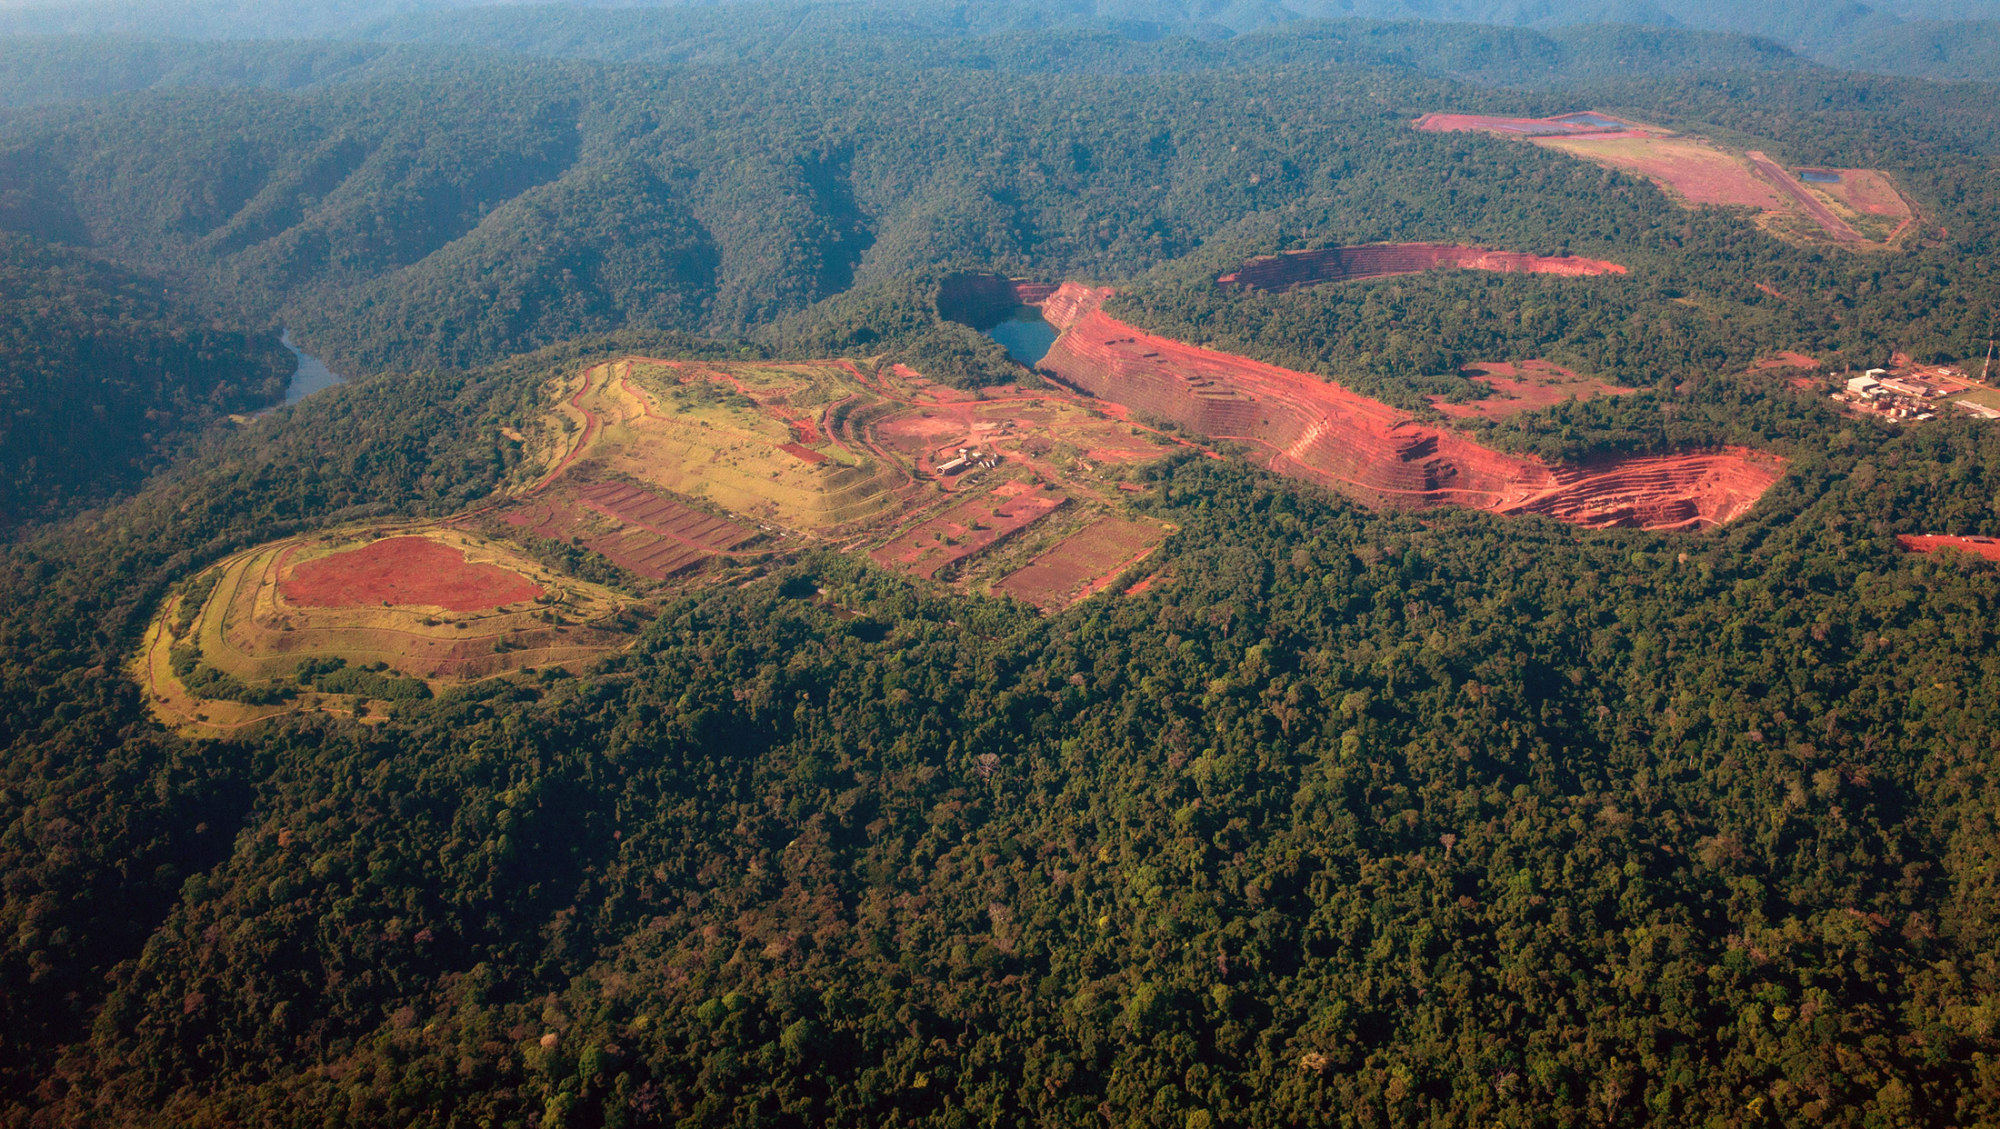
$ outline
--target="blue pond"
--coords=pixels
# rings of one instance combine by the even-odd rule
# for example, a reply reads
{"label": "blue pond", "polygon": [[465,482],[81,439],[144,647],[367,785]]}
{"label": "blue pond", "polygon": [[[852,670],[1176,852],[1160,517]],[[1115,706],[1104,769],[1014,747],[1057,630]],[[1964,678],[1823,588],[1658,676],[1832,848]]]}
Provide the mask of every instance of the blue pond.
{"label": "blue pond", "polygon": [[1041,362],[1060,333],[1055,327],[1043,319],[1039,310],[1032,307],[1019,307],[1010,311],[1003,320],[982,331],[1002,345],[1014,360],[1030,368]]}
{"label": "blue pond", "polygon": [[1841,176],[1837,173],[1821,170],[1802,170],[1799,174],[1801,180],[1810,183],[1832,184],[1841,183]]}
{"label": "blue pond", "polygon": [[292,352],[297,360],[298,366],[289,383],[283,403],[287,405],[295,404],[312,394],[343,382],[341,377],[334,373],[320,360],[299,350],[286,332],[281,338],[281,343]]}

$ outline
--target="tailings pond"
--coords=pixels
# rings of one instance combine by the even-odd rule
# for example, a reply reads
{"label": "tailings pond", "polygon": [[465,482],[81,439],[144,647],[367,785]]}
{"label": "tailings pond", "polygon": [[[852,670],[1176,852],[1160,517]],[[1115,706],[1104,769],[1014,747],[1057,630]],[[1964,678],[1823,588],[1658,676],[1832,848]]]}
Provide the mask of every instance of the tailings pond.
{"label": "tailings pond", "polygon": [[1014,360],[1031,369],[1043,359],[1059,334],[1059,330],[1044,319],[1038,308],[1024,306],[1010,310],[1002,321],[983,329],[987,335],[1002,345]]}

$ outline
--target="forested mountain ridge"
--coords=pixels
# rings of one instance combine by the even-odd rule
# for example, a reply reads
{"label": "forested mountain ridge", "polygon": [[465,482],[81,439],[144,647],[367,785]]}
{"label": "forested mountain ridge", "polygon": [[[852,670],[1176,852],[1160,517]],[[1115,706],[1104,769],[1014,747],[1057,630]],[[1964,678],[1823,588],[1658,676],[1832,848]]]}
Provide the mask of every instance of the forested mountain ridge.
{"label": "forested mountain ridge", "polygon": [[1524,86],[1696,71],[1798,69],[1811,63],[1770,42],[1702,32],[1590,25],[1539,31],[1464,25],[1354,20],[1303,23],[1227,40],[1137,37],[1112,30],[1080,29],[1057,34],[1021,30],[970,39],[909,29],[901,34],[867,23],[824,36],[802,35],[794,12],[771,11],[769,25],[735,12],[665,24],[648,12],[500,8],[482,14],[478,35],[430,30],[420,24],[384,32],[386,41],[268,41],[176,42],[130,36],[46,35],[0,37],[0,105],[17,107],[80,100],[161,87],[256,87],[282,89],[430,74],[444,68],[509,56],[650,65],[817,67],[833,54],[847,63],[1033,72],[1149,73],[1333,64],[1394,67],[1438,77],[1502,86]]}
{"label": "forested mountain ridge", "polygon": [[250,6],[229,0],[110,0],[41,4],[30,2],[0,10],[0,34],[98,33],[162,35],[199,39],[318,37],[496,46],[531,54],[632,57],[633,43],[719,46],[726,39],[753,53],[800,40],[848,50],[872,40],[945,41],[1041,32],[1104,33],[1140,41],[1176,37],[1208,43],[1314,21],[1339,24],[1362,20],[1481,25],[1475,35],[1525,28],[1561,36],[1576,28],[1626,27],[1651,33],[1686,30],[1762,38],[1832,65],[1943,78],[1992,78],[1996,61],[1989,44],[2000,10],[1988,0],[1913,0],[1903,3],[1812,4],[1794,0],[1765,0],[1721,6],[1694,0],[1479,0],[1417,3],[1405,0],[1243,0],[1222,4],[1159,0],[984,0],[947,6],[868,2],[553,4],[520,7],[442,0],[392,4],[375,0],[290,0]]}
{"label": "forested mountain ridge", "polygon": [[134,620],[186,563],[300,524],[466,505],[506,473],[490,427],[572,352],[472,376],[373,381],[286,412],[119,510],[105,532],[67,531],[8,553],[5,695],[9,958],[9,1085],[42,1124],[271,1119],[378,1125],[425,1117],[573,1124],[907,1121],[948,1125],[969,1108],[1007,1119],[1276,1124],[1521,1119],[1678,1122],[1741,1116],[1746,1087],[1774,1117],[1970,1124],[1992,1115],[1990,1084],[1960,1064],[1991,1051],[1984,883],[1993,574],[1987,566],[1900,555],[1889,533],[1942,526],[1995,533],[1992,431],[1951,423],[1902,437],[1856,432],[1800,466],[1759,515],[1713,538],[1596,533],[1468,514],[1372,514],[1310,490],[1200,459],[1162,468],[1156,512],[1181,524],[1169,587],[1046,620],[1000,602],[945,597],[843,559],[809,556],[752,587],[694,595],[669,609],[630,656],[580,677],[491,685],[368,726],[319,720],[201,746],[130,725],[143,709],[124,682],[60,674],[118,660]]}
{"label": "forested mountain ridge", "polygon": [[[1648,247],[1682,295],[1748,295],[1751,283],[1848,295],[1920,288],[1955,318],[1942,348],[1970,348],[1988,280],[1950,268],[1991,237],[1977,201],[1986,181],[1945,169],[1992,162],[1992,103],[1973,90],[1800,71],[1596,83],[1560,93],[1495,92],[1391,69],[1327,65],[1113,74],[823,64],[775,88],[757,67],[657,67],[484,60],[435,78],[395,77],[297,91],[167,89],[16,114],[0,159],[18,186],[0,221],[40,237],[79,243],[167,279],[196,300],[289,326],[304,344],[348,371],[471,363],[621,324],[737,336],[839,293],[956,261],[1047,279],[1127,277],[1212,244],[1247,254],[1305,241],[1432,239],[1615,256]],[[1937,224],[1931,244],[1892,260],[1838,262],[1775,242],[1738,217],[1688,216],[1650,186],[1610,190],[1568,158],[1491,140],[1414,133],[1407,122],[1436,107],[1544,113],[1598,105],[1768,145],[1792,163],[1888,167]],[[1846,348],[1822,338],[1835,322],[1817,314],[1799,321],[1805,348]],[[615,234],[628,213],[653,232],[633,252]],[[1882,355],[1902,342],[1878,336],[1864,347]]]}
{"label": "forested mountain ridge", "polygon": [[11,235],[0,237],[0,530],[28,520],[59,516],[139,483],[146,474],[161,467],[180,442],[229,413],[264,407],[279,398],[295,362],[274,337],[220,324],[171,300],[154,280],[142,279],[70,251]]}
{"label": "forested mountain ridge", "polygon": [[[10,112],[0,136],[0,222],[37,294],[70,285],[139,327],[201,325],[214,379],[271,344],[227,325],[283,325],[365,378],[198,443],[138,493],[0,548],[0,1125],[782,1125],[1979,1125],[2000,1121],[1995,825],[2000,573],[1975,558],[1902,552],[1897,533],[2000,534],[2000,430],[1960,418],[1902,430],[1846,416],[1752,360],[1796,348],[1836,363],[1978,356],[2000,299],[2000,108],[1986,91],[1775,65],[1504,90],[1443,76],[1541,42],[1385,29],[1365,64],[1312,58],[1314,30],[1225,45],[1025,33],[771,70],[764,59],[621,63],[229,46],[144,91]],[[1748,441],[1786,455],[1785,475],[1745,517],[1707,535],[1585,530],[1530,516],[1379,510],[1200,454],[1133,470],[1121,496],[1172,535],[1132,594],[1106,592],[1057,615],[904,577],[852,555],[781,541],[759,573],[673,594],[611,661],[512,675],[350,718],[312,714],[200,741],[160,728],[128,671],[145,625],[214,562],[277,537],[481,511],[528,473],[526,428],[551,382],[609,357],[879,357],[967,387],[1021,376],[992,341],[941,316],[939,288],[959,270],[1114,284],[1121,315],[1175,336],[1309,368],[1415,407],[1470,361],[1549,354],[1640,391],[1489,424],[1487,437],[1556,457]],[[1683,209],[1650,183],[1504,139],[1411,130],[1430,109],[1549,115],[1586,106],[1764,147],[1791,165],[1883,167],[1918,204],[1925,227],[1899,254],[1863,255],[1780,243],[1739,212]],[[1213,285],[1247,257],[1301,247],[1425,239],[1617,260],[1630,273],[1577,279],[1439,272],[1254,296]]]}

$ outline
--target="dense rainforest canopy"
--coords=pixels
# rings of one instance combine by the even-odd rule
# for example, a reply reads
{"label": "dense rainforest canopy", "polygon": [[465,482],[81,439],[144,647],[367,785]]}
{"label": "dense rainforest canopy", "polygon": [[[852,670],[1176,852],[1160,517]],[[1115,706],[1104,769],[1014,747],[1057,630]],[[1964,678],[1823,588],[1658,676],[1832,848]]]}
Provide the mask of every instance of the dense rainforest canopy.
{"label": "dense rainforest canopy", "polygon": [[274,337],[248,332],[188,309],[155,283],[67,250],[17,236],[0,237],[0,528],[65,512],[137,483],[194,433],[228,413],[266,406],[281,392],[295,362]]}
{"label": "dense rainforest canopy", "polygon": [[[1561,87],[1473,82],[1474,31],[1376,27],[1369,58],[1335,57],[1336,24],[1212,41],[1012,32],[988,39],[885,37],[840,59],[616,58],[608,38],[541,61],[455,46],[271,45],[11,44],[0,72],[0,225],[6,236],[0,471],[45,522],[0,547],[0,1115],[11,1125],[1370,1125],[1970,1125],[2000,1121],[1999,572],[1965,556],[1904,554],[1896,533],[2000,534],[2000,430],[1957,418],[1897,433],[1747,368],[1779,348],[1838,363],[1977,357],[2000,299],[1999,107],[1987,89],[1828,73],[1740,40],[1645,39],[1673,61],[1620,74],[1617,35],[1567,35]],[[1235,463],[1193,456],[1154,465],[1137,506],[1175,526],[1157,586],[1051,614],[901,578],[831,550],[799,550],[743,585],[696,587],[668,601],[630,650],[585,669],[487,681],[354,720],[310,714],[204,741],[162,730],[125,671],[144,626],[177,583],[231,552],[300,531],[477,507],[518,470],[517,426],[547,377],[609,356],[887,356],[969,387],[1018,377],[992,342],[938,314],[939,281],[961,269],[1119,285],[1117,313],[1156,331],[1318,372],[1410,409],[1459,389],[1465,361],[1546,356],[1640,391],[1484,425],[1496,442],[1557,456],[1740,442],[1784,453],[1788,474],[1746,519],[1704,535],[1582,530],[1533,517],[1375,511]],[[1778,242],[1738,212],[1682,209],[1651,184],[1505,139],[1411,131],[1419,112],[1557,113],[1586,105],[1764,147],[1789,163],[1888,169],[1925,216],[1903,251],[1868,255]],[[1614,259],[1632,273],[1589,279],[1438,273],[1259,296],[1210,284],[1250,254],[1415,238]],[[237,426],[213,417],[276,396],[279,325],[362,380]],[[35,53],[95,57],[129,89],[90,99]]]}

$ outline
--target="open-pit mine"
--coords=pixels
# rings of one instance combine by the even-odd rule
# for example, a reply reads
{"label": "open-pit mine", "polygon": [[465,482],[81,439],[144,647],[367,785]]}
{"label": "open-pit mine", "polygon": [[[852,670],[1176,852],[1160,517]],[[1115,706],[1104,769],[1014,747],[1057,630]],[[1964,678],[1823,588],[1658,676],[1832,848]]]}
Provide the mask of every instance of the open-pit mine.
{"label": "open-pit mine", "polygon": [[[1054,611],[1103,592],[1143,591],[1155,583],[1149,560],[1173,529],[1135,504],[1150,491],[1138,469],[1179,448],[1220,455],[1186,436],[1228,441],[1271,469],[1379,506],[1459,505],[1501,514],[1538,514],[1583,526],[1695,531],[1743,515],[1784,472],[1782,459],[1735,448],[1560,466],[1497,451],[1314,376],[1148,334],[1103,312],[1108,289],[971,279],[959,282],[963,307],[1037,308],[1060,333],[1038,367],[1067,387],[953,389],[881,361],[709,362],[630,357],[556,375],[544,389],[545,414],[505,433],[528,450],[514,489],[469,513],[433,523],[341,529],[270,542],[202,569],[164,606],[133,665],[158,717],[211,734],[303,709],[364,715],[478,679],[572,668],[629,645],[649,601],[692,584],[742,578],[806,545],[859,553],[881,568]],[[1442,266],[1608,274],[1617,265],[1449,247],[1416,256],[1388,247],[1257,259],[1222,282],[1273,288]],[[1591,390],[1585,379],[1533,361],[1486,374],[1553,398]]]}
{"label": "open-pit mine", "polygon": [[[860,553],[880,567],[976,593],[1006,595],[1048,612],[1145,579],[1144,564],[1173,528],[1132,508],[1146,490],[1133,471],[1188,443],[1126,419],[1119,409],[1061,389],[989,388],[976,395],[933,383],[907,368],[842,360],[798,363],[710,363],[632,357],[558,375],[545,389],[546,414],[520,440],[531,445],[530,470],[507,497],[445,522],[339,530],[273,542],[221,561],[191,578],[160,612],[133,667],[160,719],[193,732],[216,734],[303,709],[371,717],[390,704],[486,678],[580,666],[628,645],[648,601],[689,585],[747,577],[765,562],[811,544]],[[615,588],[577,578],[555,564],[582,553],[616,566],[629,581]]]}
{"label": "open-pit mine", "polygon": [[1308,374],[1155,336],[1108,316],[1100,307],[1112,292],[1068,283],[1045,300],[1044,316],[1063,331],[1039,366],[1073,387],[1211,439],[1227,439],[1264,452],[1264,465],[1282,474],[1314,481],[1370,504],[1419,507],[1454,504],[1505,514],[1539,514],[1591,528],[1634,526],[1651,530],[1691,530],[1723,524],[1745,513],[1783,473],[1783,459],[1742,449],[1605,460],[1563,467],[1490,449],[1457,432],[1421,423],[1408,414]]}

